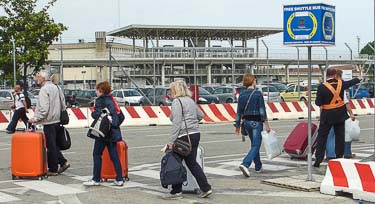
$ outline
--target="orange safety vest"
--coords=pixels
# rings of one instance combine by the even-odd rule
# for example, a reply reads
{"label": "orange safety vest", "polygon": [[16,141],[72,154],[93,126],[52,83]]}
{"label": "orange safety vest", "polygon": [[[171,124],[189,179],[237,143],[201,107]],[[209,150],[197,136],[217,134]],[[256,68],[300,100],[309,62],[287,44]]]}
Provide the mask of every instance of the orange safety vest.
{"label": "orange safety vest", "polygon": [[330,104],[321,106],[323,109],[328,110],[338,108],[344,106],[345,104],[341,97],[340,98],[340,94],[342,87],[342,80],[338,80],[337,85],[336,91],[333,87],[332,84],[336,84],[336,82],[331,83],[327,82],[323,83],[327,88],[333,95],[333,97],[330,103]]}

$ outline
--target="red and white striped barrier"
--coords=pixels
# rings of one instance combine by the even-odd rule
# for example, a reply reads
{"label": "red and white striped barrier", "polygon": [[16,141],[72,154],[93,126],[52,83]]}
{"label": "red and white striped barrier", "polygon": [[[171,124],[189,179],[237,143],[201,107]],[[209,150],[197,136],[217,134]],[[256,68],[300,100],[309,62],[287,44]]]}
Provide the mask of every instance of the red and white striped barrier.
{"label": "red and white striped barrier", "polygon": [[375,162],[361,162],[354,160],[342,159],[329,160],[328,166],[325,177],[321,184],[320,191],[322,194],[336,195],[336,193],[341,191],[350,193],[353,195],[353,199],[359,199],[372,202],[375,202]]}
{"label": "red and white striped barrier", "polygon": [[[171,113],[171,107],[165,106],[152,106],[154,107],[146,106],[130,106],[121,108],[125,116],[125,120],[123,126],[167,125],[171,124],[169,117]],[[266,106],[267,115],[269,120],[298,119],[306,119],[308,116],[308,102],[281,102],[279,103],[267,103]],[[237,104],[210,104],[208,105],[198,105],[204,114],[203,123],[209,123],[232,122],[235,120],[237,108]],[[92,108],[72,108],[67,110],[70,117],[70,123],[66,126],[69,128],[80,128],[87,127],[91,124],[93,120],[91,116]],[[363,115],[374,114],[374,99],[359,99],[357,100],[351,100],[350,105],[352,108],[355,115]],[[12,112],[8,110],[0,111],[0,130],[5,130],[11,120]],[[314,118],[318,117],[320,113],[319,108],[314,104],[312,104],[312,117]],[[23,122],[19,122],[17,126],[19,128],[24,128]],[[34,112],[30,109],[29,117],[33,116]]]}

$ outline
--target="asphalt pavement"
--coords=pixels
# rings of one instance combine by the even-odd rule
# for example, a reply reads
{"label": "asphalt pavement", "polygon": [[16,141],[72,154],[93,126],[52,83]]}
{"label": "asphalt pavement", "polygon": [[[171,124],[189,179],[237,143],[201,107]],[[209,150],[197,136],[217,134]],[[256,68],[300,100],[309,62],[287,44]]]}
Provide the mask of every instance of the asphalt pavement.
{"label": "asphalt pavement", "polygon": [[[164,201],[160,197],[169,191],[160,187],[159,175],[160,161],[163,154],[160,150],[168,140],[170,130],[169,126],[128,127],[122,128],[123,137],[129,147],[129,173],[130,181],[125,183],[124,187],[115,187],[106,182],[98,187],[83,187],[82,182],[90,179],[92,174],[92,156],[93,140],[86,136],[87,129],[69,129],[72,140],[72,148],[63,153],[71,164],[71,168],[61,175],[41,181],[33,180],[11,180],[10,160],[11,150],[11,136],[0,132],[0,203],[42,203],[46,204],[61,203],[69,204],[116,203],[212,203],[286,203],[290,204],[301,203],[302,199],[305,204],[312,203],[359,203],[352,199],[350,194],[335,196],[324,195],[317,192],[306,192],[273,186],[261,183],[265,179],[296,176],[307,176],[307,161],[292,160],[284,153],[273,160],[267,160],[262,146],[261,153],[264,171],[257,174],[252,167],[250,178],[245,178],[239,170],[238,166],[249,149],[250,143],[248,137],[245,142],[241,142],[241,137],[234,136],[234,126],[229,123],[201,125],[201,144],[205,151],[205,165],[204,170],[213,189],[213,195],[207,199],[202,199],[193,194],[185,194],[183,199],[175,201]],[[352,147],[357,159],[362,159],[374,154],[374,116],[358,117],[361,128],[361,140],[353,143]],[[271,121],[271,128],[275,130],[281,145],[299,120],[289,121]],[[314,168],[313,173],[317,176],[325,174],[326,164],[323,163],[322,167],[318,169]],[[31,154],[29,159],[33,159]]]}

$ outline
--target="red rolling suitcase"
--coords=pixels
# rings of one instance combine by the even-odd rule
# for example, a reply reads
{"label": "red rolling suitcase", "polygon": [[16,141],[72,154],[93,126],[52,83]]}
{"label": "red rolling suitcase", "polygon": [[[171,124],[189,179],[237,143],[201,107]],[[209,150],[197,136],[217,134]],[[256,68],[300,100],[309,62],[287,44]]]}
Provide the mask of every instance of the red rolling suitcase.
{"label": "red rolling suitcase", "polygon": [[[283,148],[284,146],[284,151],[288,154],[293,158],[304,159],[306,159],[307,155],[308,137],[308,123],[306,122],[300,122],[293,130],[288,137],[285,142]],[[313,123],[312,124],[312,128],[311,132],[312,138],[312,152],[313,154],[316,148],[317,130],[317,125]]]}
{"label": "red rolling suitcase", "polygon": [[[102,158],[101,178],[105,180],[105,181],[109,179],[114,179],[116,178],[116,174],[112,161],[111,161],[107,147],[106,147],[103,153]],[[125,180],[129,180],[128,175],[128,147],[125,141],[120,141],[118,142],[117,143],[117,148],[120,161],[122,169],[122,176]]]}
{"label": "red rolling suitcase", "polygon": [[47,172],[47,157],[45,137],[43,133],[37,132],[20,132],[16,133],[12,136],[11,149],[11,163],[12,179],[21,178],[37,178],[42,179],[46,176]]}

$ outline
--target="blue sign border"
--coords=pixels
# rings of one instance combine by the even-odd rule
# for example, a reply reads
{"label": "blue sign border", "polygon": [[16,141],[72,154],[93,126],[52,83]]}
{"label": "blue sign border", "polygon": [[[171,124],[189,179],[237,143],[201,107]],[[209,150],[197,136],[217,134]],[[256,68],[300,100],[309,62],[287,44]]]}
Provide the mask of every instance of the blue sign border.
{"label": "blue sign border", "polygon": [[322,3],[317,4],[311,4],[289,5],[284,5],[283,9],[284,15],[284,45],[289,46],[335,46],[335,6],[329,5]]}

